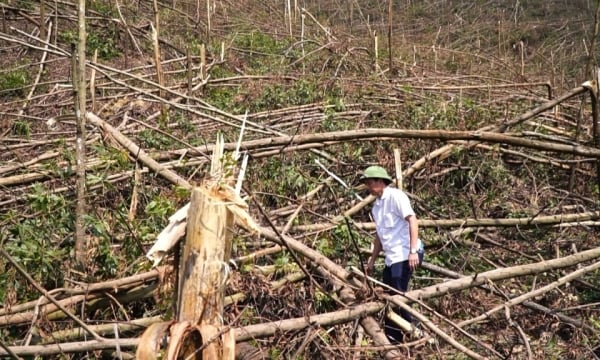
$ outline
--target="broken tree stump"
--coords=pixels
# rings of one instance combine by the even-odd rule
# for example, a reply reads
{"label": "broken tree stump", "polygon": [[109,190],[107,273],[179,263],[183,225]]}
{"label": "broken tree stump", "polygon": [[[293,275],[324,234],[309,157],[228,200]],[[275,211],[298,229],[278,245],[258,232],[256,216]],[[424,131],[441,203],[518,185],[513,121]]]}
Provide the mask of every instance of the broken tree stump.
{"label": "broken tree stump", "polygon": [[[203,346],[202,352],[205,357],[195,357],[194,352],[198,353],[194,346],[184,346],[182,357],[187,358],[233,359],[235,340],[231,331],[222,329],[223,324],[224,288],[227,280],[229,269],[228,262],[231,251],[232,228],[234,218],[232,213],[227,209],[227,202],[220,193],[220,187],[214,186],[210,188],[199,187],[192,190],[190,207],[188,215],[186,240],[184,244],[180,264],[179,274],[177,322],[187,322],[198,325],[198,330]],[[196,337],[192,336],[190,341]]]}

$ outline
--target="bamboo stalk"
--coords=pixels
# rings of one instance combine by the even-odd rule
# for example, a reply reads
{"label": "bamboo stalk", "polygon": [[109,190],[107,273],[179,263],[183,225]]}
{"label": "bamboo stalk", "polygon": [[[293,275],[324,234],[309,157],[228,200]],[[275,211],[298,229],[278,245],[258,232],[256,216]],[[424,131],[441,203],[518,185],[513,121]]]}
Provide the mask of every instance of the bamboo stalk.
{"label": "bamboo stalk", "polygon": [[[600,68],[597,67],[595,73],[596,73],[594,91],[591,93],[593,94],[592,103],[593,110],[592,114],[593,130],[593,136],[595,148],[600,146],[600,126],[599,122],[600,114],[600,102],[599,98],[600,94],[600,83],[597,81],[600,81]],[[596,163],[597,183],[597,187],[600,188],[600,160],[597,159]],[[600,2],[598,5],[598,13],[600,13]]]}
{"label": "bamboo stalk", "polygon": [[93,330],[85,323],[81,319],[76,316],[64,306],[30,276],[4,249],[0,247],[0,255],[6,259],[17,271],[21,276],[25,277],[28,282],[40,293],[43,295],[51,302],[55,305],[65,314],[81,327],[88,333],[96,340],[102,340],[104,339]]}
{"label": "bamboo stalk", "polygon": [[521,39],[518,43],[518,48],[520,56],[520,75],[523,76],[524,76],[524,61],[525,45],[523,41]]}
{"label": "bamboo stalk", "polygon": [[290,38],[294,37],[293,36],[292,25],[293,27],[292,19],[291,0],[286,0],[285,3],[285,19],[287,20],[286,22],[288,25],[288,29]]}
{"label": "bamboo stalk", "polygon": [[141,185],[140,186],[141,176],[141,171],[138,163],[136,161],[134,173],[133,186],[131,198],[128,214],[128,220],[132,222],[135,218],[137,211],[139,203],[139,196]]}
{"label": "bamboo stalk", "polygon": [[[46,39],[46,29],[45,25],[46,17],[45,6],[45,2],[44,0],[40,0],[39,11],[40,9],[39,20],[39,24],[40,38],[42,39]],[[48,39],[45,41],[48,42]],[[51,32],[51,30],[48,31]]]}
{"label": "bamboo stalk", "polygon": [[506,301],[505,303],[497,306],[476,317],[460,322],[457,326],[463,327],[488,319],[491,315],[508,307],[511,307],[524,302],[532,298],[550,291],[573,280],[578,278],[589,272],[595,271],[600,268],[600,261],[572,272],[567,275],[560,278],[554,282],[547,285]]}
{"label": "bamboo stalk", "polygon": [[[186,46],[186,60],[187,70],[186,74],[187,79],[188,97],[189,97],[191,97],[193,93],[193,75],[192,68],[193,66],[191,53],[189,45],[187,48]],[[192,100],[188,98],[187,101],[188,105],[191,101]]]}
{"label": "bamboo stalk", "polygon": [[403,188],[402,175],[402,170],[401,153],[401,149],[395,147],[393,151],[395,163],[396,181],[396,185],[398,189],[402,189]]}
{"label": "bamboo stalk", "polygon": [[211,11],[210,0],[206,0],[206,8],[207,18],[206,37],[208,42],[210,40],[211,32],[211,15],[212,17]]}
{"label": "bamboo stalk", "polygon": [[393,19],[393,0],[388,0],[388,58],[389,62],[388,66],[388,70],[389,70],[391,74],[393,70],[393,46],[392,42],[393,26],[392,17]]}
{"label": "bamboo stalk", "polygon": [[380,67],[379,66],[379,56],[378,51],[379,53],[378,47],[379,49],[378,39],[378,35],[376,30],[373,31],[374,45],[374,68],[376,72],[379,72]]}
{"label": "bamboo stalk", "polygon": [[[471,275],[463,278],[448,281],[428,287],[410,291],[405,294],[407,298],[416,299],[427,299],[433,297],[437,297],[452,292],[496,281],[517,277],[538,274],[548,271],[574,266],[583,262],[597,259],[600,255],[600,248],[595,248],[560,258],[506,268],[501,268]],[[402,301],[406,301],[404,296],[396,295],[393,297]]]}
{"label": "bamboo stalk", "polygon": [[[122,24],[124,26],[127,33],[131,42],[131,44],[136,50],[140,56],[141,57],[143,57],[143,53],[140,48],[134,36],[131,31],[130,27],[125,20],[124,16],[122,14],[121,10],[121,6],[118,1],[119,0],[115,0],[115,7],[116,9]],[[158,23],[156,19],[154,20]]]}
{"label": "bamboo stalk", "polygon": [[173,183],[173,184],[183,186],[187,188],[191,188],[191,185],[184,179],[172,171],[166,168],[154,160],[143,150],[138,146],[112,126],[91,112],[87,112],[87,118],[92,124],[103,129],[108,134],[109,134],[124,147],[128,149],[132,154],[149,167]]}
{"label": "bamboo stalk", "polygon": [[54,20],[55,28],[53,42],[53,44],[56,48],[57,43],[58,33],[59,28],[58,17],[59,13],[58,8],[58,0],[55,0],[54,3],[54,10],[53,8],[54,14]]}
{"label": "bamboo stalk", "polygon": [[[48,55],[48,43],[50,39],[50,35],[52,32],[52,22],[50,21],[48,25],[48,30],[47,35],[45,38],[44,50],[41,57],[39,64],[39,70],[28,94],[21,108],[18,113],[19,118],[22,115],[29,104],[36,90],[41,78],[44,69],[46,65],[46,59]],[[44,22],[40,28],[44,30],[43,34],[46,35],[45,26]],[[42,9],[43,7],[43,1],[42,3]],[[42,31],[40,35],[42,37]]]}
{"label": "bamboo stalk", "polygon": [[[541,305],[530,301],[525,301],[521,304],[531,309],[542,312],[548,315],[555,316],[562,321],[573,325],[577,327],[582,327],[593,331],[590,326],[579,320],[570,317]],[[455,279],[464,277],[464,275],[442,267],[425,262],[424,261],[423,266],[427,270]],[[480,287],[498,295],[505,299],[506,295],[501,293],[492,285],[483,285]]]}
{"label": "bamboo stalk", "polygon": [[[431,331],[454,347],[454,348],[467,355],[471,358],[479,360],[483,360],[487,359],[487,358],[471,350],[457,341],[452,337],[442,330],[431,321],[419,313],[415,311],[410,307],[402,302],[395,301],[393,302],[404,310],[410,312],[412,316],[416,318],[419,322],[427,327]],[[394,300],[392,297],[390,300]]]}
{"label": "bamboo stalk", "polygon": [[88,252],[89,242],[85,230],[85,217],[87,213],[86,192],[86,149],[85,145],[86,137],[86,77],[86,13],[85,0],[79,0],[78,5],[78,34],[77,55],[74,59],[73,74],[74,88],[76,92],[75,107],[75,114],[77,126],[76,145],[76,171],[77,175],[76,186],[76,192],[77,196],[75,222],[75,258],[76,266],[80,271],[86,269],[88,261]]}
{"label": "bamboo stalk", "polygon": [[201,81],[204,82],[207,80],[207,71],[206,52],[206,48],[204,42],[200,47],[200,57],[201,61],[200,68]]}
{"label": "bamboo stalk", "polygon": [[[515,227],[547,225],[563,226],[561,224],[578,223],[585,221],[600,219],[600,212],[585,212],[583,213],[577,213],[541,216],[514,218],[505,218],[501,219],[495,218],[487,218],[439,219],[419,219],[419,227],[439,227],[443,228],[456,227]],[[324,231],[333,228],[337,225],[337,218],[333,218],[330,223],[316,223],[305,225],[299,225],[292,228],[293,232]],[[366,230],[375,230],[375,225],[371,222],[357,222],[353,224],[358,228]],[[346,216],[349,216],[357,211],[357,208],[363,205],[360,203],[345,212]],[[365,202],[372,200],[369,196],[364,201]]]}
{"label": "bamboo stalk", "polygon": [[[92,68],[91,70],[90,77],[90,84],[91,106],[91,111],[94,112],[96,108],[96,86],[95,88],[96,80],[96,69]],[[96,63],[98,58],[98,49],[95,49],[92,61],[94,63]]]}
{"label": "bamboo stalk", "polygon": [[[154,58],[156,69],[157,82],[159,85],[159,97],[162,99],[165,95],[164,87],[165,88],[164,80],[164,76],[162,66],[161,53],[159,40],[160,28],[160,22],[158,5],[157,0],[153,0],[154,24],[151,23],[153,47],[154,53]],[[168,120],[168,106],[166,102],[161,102],[160,118],[159,120],[162,124],[166,124]]]}
{"label": "bamboo stalk", "polygon": [[4,4],[1,4],[2,16],[2,32],[5,33],[7,32],[6,19],[6,12]]}
{"label": "bamboo stalk", "polygon": [[[156,70],[157,83],[162,87],[159,90],[159,96],[164,98],[164,89],[163,91],[164,83],[162,65],[160,51],[160,46],[158,38],[159,35],[158,28],[151,24],[152,28],[152,36],[154,55],[154,59]],[[158,18],[158,15],[155,16]],[[156,2],[156,0],[153,1]]]}

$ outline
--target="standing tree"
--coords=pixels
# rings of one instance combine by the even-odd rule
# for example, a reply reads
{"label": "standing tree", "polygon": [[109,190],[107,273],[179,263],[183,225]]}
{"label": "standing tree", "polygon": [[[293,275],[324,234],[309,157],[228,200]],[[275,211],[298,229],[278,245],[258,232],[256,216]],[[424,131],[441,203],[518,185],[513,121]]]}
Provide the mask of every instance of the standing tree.
{"label": "standing tree", "polygon": [[75,94],[75,110],[77,126],[76,143],[76,170],[77,174],[76,185],[77,199],[75,229],[75,260],[79,269],[84,269],[87,264],[87,254],[88,246],[85,231],[85,225],[86,203],[85,197],[86,187],[86,175],[85,171],[86,157],[85,141],[86,137],[85,120],[86,98],[85,59],[86,42],[85,7],[85,0],[79,0],[78,7],[78,40],[76,60],[73,61],[73,82]]}

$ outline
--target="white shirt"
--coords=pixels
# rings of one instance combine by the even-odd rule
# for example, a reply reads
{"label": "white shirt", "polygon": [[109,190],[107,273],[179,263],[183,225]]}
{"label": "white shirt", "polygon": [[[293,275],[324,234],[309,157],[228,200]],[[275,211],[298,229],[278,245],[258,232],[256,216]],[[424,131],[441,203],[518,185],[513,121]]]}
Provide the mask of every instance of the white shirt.
{"label": "white shirt", "polygon": [[[408,256],[410,252],[410,234],[409,223],[405,220],[407,216],[415,215],[407,195],[401,190],[387,186],[384,190],[380,198],[377,198],[372,209],[372,214],[375,222],[377,234],[381,243],[385,258],[385,263],[388,267],[395,263],[408,260]],[[419,249],[423,249],[420,239],[417,245]]]}

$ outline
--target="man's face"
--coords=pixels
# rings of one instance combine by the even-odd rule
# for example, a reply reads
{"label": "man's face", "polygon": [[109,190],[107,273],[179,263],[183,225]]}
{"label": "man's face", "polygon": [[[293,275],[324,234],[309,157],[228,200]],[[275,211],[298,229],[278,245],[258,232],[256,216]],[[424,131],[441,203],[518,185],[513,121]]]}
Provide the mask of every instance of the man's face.
{"label": "man's face", "polygon": [[384,181],[381,179],[366,179],[365,178],[364,183],[368,190],[370,194],[374,196],[379,197],[381,196],[386,185]]}

